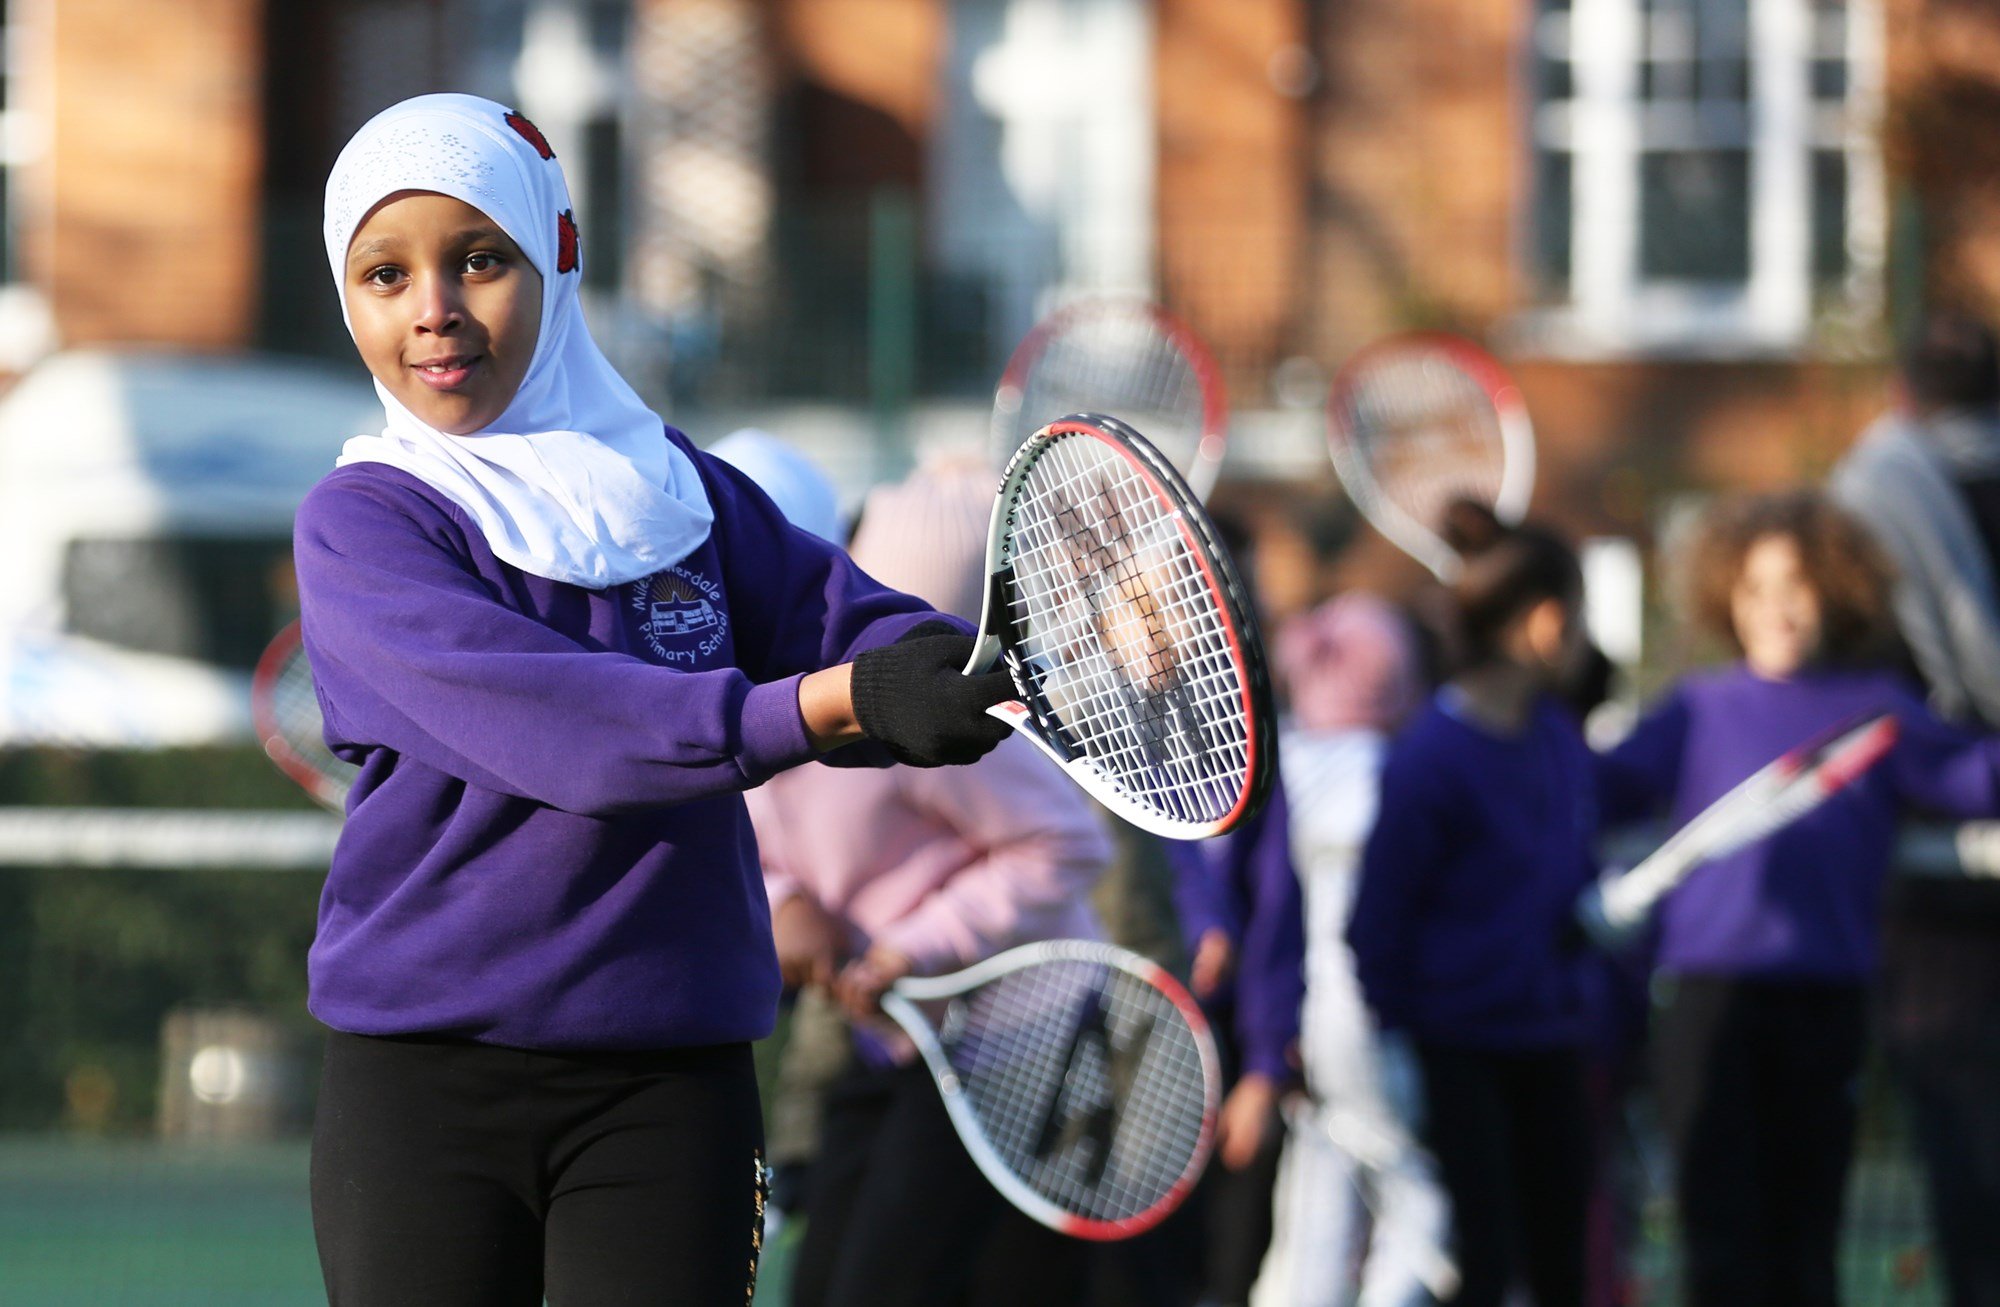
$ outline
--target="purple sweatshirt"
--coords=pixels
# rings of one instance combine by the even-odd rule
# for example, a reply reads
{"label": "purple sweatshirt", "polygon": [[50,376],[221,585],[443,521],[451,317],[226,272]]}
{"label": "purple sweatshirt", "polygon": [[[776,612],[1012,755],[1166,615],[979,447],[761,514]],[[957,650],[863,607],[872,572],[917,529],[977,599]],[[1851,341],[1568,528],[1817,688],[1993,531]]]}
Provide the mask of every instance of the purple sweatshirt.
{"label": "purple sweatshirt", "polygon": [[1208,930],[1219,928],[1230,937],[1235,963],[1232,976],[1202,1006],[1234,1050],[1243,1072],[1259,1072],[1282,1082],[1296,1073],[1292,1052],[1299,1035],[1304,985],[1304,930],[1302,894],[1290,853],[1288,804],[1282,783],[1277,783],[1264,807],[1250,821],[1228,835],[1204,841],[1164,841],[1176,877],[1175,899],[1184,937],[1191,953]]}
{"label": "purple sweatshirt", "polygon": [[[638,1049],[752,1040],[771,1031],[780,987],[762,878],[741,791],[814,756],[797,704],[798,677],[894,639],[933,613],[916,599],[879,587],[836,548],[788,525],[766,496],[734,470],[672,434],[699,464],[716,519],[709,540],[680,564],[639,581],[597,592],[527,574],[497,560],[460,508],[413,476],[377,463],[339,467],[310,491],[296,518],[295,547],[305,638],[332,748],[361,767],[325,886],[309,962],[310,1010],[333,1029],[366,1034],[429,1032],[534,1049]],[[840,750],[842,763],[887,762],[872,745]]]}
{"label": "purple sweatshirt", "polygon": [[1527,728],[1517,736],[1500,736],[1449,711],[1437,698],[1392,743],[1383,773],[1378,817],[1363,854],[1359,885],[1347,933],[1363,993],[1380,1026],[1440,1043],[1499,1050],[1523,1050],[1581,1043],[1587,1034],[1586,978],[1580,950],[1566,945],[1576,898],[1596,874],[1593,845],[1598,822],[1592,758],[1572,715],[1550,700],[1537,704]]}
{"label": "purple sweatshirt", "polygon": [[1781,681],[1762,679],[1741,665],[1686,679],[1601,761],[1600,780],[1608,818],[1628,821],[1669,807],[1676,828],[1776,756],[1864,712],[1894,710],[1901,733],[1891,753],[1862,779],[1786,829],[1696,870],[1664,901],[1659,916],[1658,965],[1668,972],[1821,981],[1861,981],[1875,970],[1881,891],[1892,858],[1899,817],[1907,806],[1949,818],[1967,819],[2000,814],[2000,737],[1972,733],[1937,720],[1895,674],[1885,671],[1815,671]]}

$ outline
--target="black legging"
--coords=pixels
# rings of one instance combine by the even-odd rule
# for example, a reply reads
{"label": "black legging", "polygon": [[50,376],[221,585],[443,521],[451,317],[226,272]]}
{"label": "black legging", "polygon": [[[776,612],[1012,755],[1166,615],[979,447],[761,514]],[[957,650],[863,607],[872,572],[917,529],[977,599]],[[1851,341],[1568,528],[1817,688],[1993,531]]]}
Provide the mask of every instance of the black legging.
{"label": "black legging", "polygon": [[1581,1055],[1573,1049],[1495,1051],[1419,1042],[1418,1052],[1425,1084],[1425,1135],[1451,1203],[1461,1286],[1451,1303],[1461,1307],[1499,1307],[1516,1281],[1525,1286],[1535,1307],[1582,1307],[1586,1271],[1585,1236],[1592,1177],[1591,1118]]}
{"label": "black legging", "polygon": [[936,1086],[921,1063],[897,1068],[853,1067],[827,1094],[820,1147],[809,1185],[805,1232],[793,1270],[792,1307],[1058,1307],[1080,1300],[1092,1246],[1057,1234],[1014,1210],[976,1168],[951,1125]]}
{"label": "black legging", "polygon": [[747,1304],[754,1286],[763,1205],[761,1116],[750,1048],[745,1044],[650,1052],[547,1053],[428,1038],[377,1038],[334,1033],[328,1037],[313,1145],[311,1190],[315,1231],[330,1304],[343,1307],[541,1307],[609,1307],[659,1303]]}
{"label": "black legging", "polygon": [[1677,1159],[1678,1208],[1686,1247],[1684,1298],[1689,1307],[1832,1307],[1838,1301],[1836,1254],[1846,1179],[1852,1157],[1866,1029],[1866,998],[1860,984],[1793,983],[1714,977],[1681,977],[1659,1023],[1655,1046],[1659,1102]]}

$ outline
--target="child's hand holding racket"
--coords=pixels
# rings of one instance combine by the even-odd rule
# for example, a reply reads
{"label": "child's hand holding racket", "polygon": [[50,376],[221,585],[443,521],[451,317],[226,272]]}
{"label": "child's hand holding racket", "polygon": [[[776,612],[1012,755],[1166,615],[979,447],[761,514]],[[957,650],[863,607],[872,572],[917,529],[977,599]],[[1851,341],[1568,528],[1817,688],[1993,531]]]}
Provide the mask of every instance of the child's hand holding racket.
{"label": "child's hand holding racket", "polygon": [[883,744],[896,760],[915,767],[966,765],[985,755],[1010,733],[1007,725],[986,714],[987,708],[1015,697],[1013,681],[1004,669],[968,676],[962,670],[974,652],[975,641],[945,622],[926,622],[912,629],[895,643],[865,652],[854,660],[851,685],[854,713],[864,735]]}

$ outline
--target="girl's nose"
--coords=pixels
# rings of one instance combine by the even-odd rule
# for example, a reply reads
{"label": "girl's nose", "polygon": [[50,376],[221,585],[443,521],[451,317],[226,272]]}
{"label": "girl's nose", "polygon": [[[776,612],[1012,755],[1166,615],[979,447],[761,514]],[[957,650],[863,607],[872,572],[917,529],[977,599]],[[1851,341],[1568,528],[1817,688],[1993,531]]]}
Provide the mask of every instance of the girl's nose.
{"label": "girl's nose", "polygon": [[418,333],[439,334],[455,330],[464,324],[464,312],[462,304],[449,280],[442,278],[428,278],[421,287],[418,305],[418,315],[413,324]]}

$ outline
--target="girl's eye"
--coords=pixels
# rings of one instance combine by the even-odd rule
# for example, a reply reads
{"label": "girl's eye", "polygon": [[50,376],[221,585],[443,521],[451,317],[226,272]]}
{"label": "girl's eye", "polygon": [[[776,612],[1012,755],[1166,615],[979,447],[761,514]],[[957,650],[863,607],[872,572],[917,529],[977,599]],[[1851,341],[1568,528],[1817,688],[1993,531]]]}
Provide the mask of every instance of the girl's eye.
{"label": "girl's eye", "polygon": [[387,288],[393,286],[403,278],[402,270],[391,265],[383,265],[367,272],[362,279],[365,284],[379,288]]}
{"label": "girl's eye", "polygon": [[498,268],[503,263],[500,255],[490,252],[481,251],[468,255],[465,261],[467,271],[477,273],[489,272]]}

